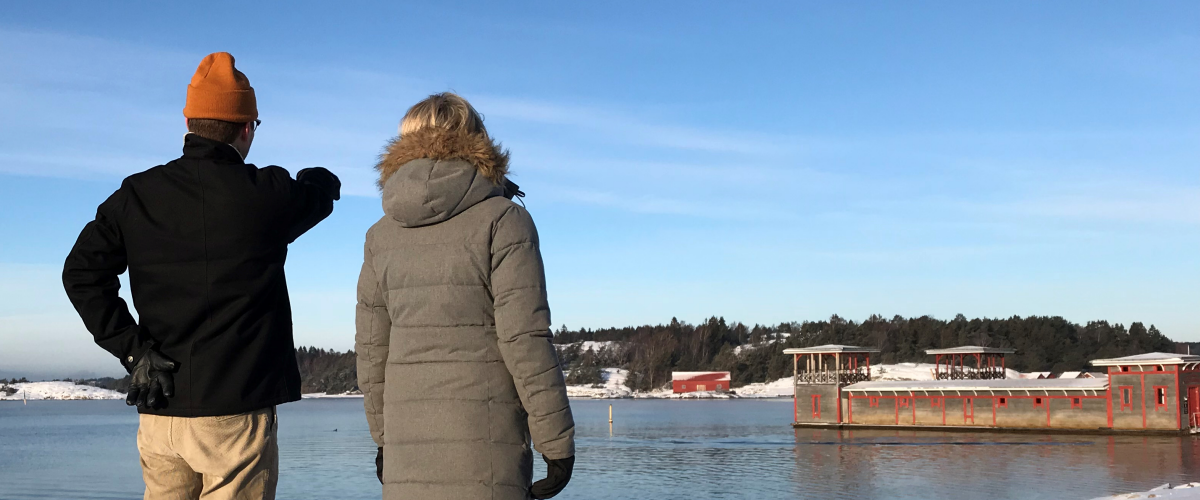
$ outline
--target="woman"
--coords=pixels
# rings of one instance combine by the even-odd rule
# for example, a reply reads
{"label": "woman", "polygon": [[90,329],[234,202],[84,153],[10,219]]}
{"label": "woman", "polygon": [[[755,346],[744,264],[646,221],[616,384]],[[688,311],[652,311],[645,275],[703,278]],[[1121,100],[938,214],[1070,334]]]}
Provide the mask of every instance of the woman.
{"label": "woman", "polygon": [[[410,108],[400,126],[400,135],[389,143],[377,167],[385,215],[367,231],[364,261],[358,285],[357,329],[358,377],[371,434],[379,447],[376,466],[386,499],[508,499],[549,498],[560,492],[570,478],[574,457],[574,425],[561,370],[550,337],[550,316],[537,233],[529,213],[506,196],[508,153],[491,140],[478,113],[464,99],[452,93],[435,94]],[[548,463],[548,477],[533,484],[530,440]]]}

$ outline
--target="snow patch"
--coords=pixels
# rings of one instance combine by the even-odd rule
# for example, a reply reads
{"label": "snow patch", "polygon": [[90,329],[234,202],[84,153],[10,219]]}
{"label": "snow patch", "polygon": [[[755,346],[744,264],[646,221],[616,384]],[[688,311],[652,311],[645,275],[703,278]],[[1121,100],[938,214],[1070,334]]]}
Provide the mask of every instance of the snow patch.
{"label": "snow patch", "polygon": [[579,343],[580,345],[580,352],[593,351],[598,352],[604,348],[614,348],[619,343],[616,341],[584,341]]}
{"label": "snow patch", "polygon": [[608,348],[609,350],[613,350],[619,348],[621,342],[617,341],[582,341],[578,342],[563,344],[555,344],[556,349],[560,351],[575,347],[579,347],[579,353],[581,354],[588,351],[593,351],[594,353],[598,353],[603,349]]}
{"label": "snow patch", "polygon": [[32,400],[112,400],[117,399],[122,400],[126,398],[125,394],[120,392],[86,385],[80,385],[67,381],[48,381],[46,382],[33,382],[8,384],[7,386],[18,391],[10,395],[5,392],[0,392],[0,400],[17,401],[25,399]]}
{"label": "snow patch", "polygon": [[[896,364],[871,365],[872,381],[926,381],[935,380],[934,376],[936,365],[929,363],[900,363]],[[1013,379],[1023,378],[1021,373],[1011,369],[1006,369],[1006,378]]]}

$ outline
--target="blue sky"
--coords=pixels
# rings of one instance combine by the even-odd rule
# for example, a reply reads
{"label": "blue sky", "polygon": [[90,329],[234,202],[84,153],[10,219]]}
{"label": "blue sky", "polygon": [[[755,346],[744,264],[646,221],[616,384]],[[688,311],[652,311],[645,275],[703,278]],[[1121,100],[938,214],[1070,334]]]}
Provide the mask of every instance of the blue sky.
{"label": "blue sky", "polygon": [[76,235],[123,177],[178,157],[184,128],[181,110],[189,77],[205,53],[229,50],[256,89],[263,123],[248,160],[287,167],[326,166],[343,178],[345,195],[332,217],[292,245],[288,266],[298,345],[352,348],[354,290],[365,229],[382,214],[371,167],[407,107],[433,91],[457,90],[485,115],[490,132],[512,150],[514,171],[541,232],[556,326],[619,326],[718,316],[749,323],[897,314],[949,316],[1061,315],[1072,321],[1151,322],[1176,340],[1200,340],[1200,18],[1196,2],[1006,2],[1002,4],[866,2],[756,4],[754,9],[727,3],[454,3],[389,5],[231,4],[161,7],[42,2],[7,6],[0,25],[0,232],[0,376],[118,374],[120,367],[92,342],[60,289],[61,264]]}

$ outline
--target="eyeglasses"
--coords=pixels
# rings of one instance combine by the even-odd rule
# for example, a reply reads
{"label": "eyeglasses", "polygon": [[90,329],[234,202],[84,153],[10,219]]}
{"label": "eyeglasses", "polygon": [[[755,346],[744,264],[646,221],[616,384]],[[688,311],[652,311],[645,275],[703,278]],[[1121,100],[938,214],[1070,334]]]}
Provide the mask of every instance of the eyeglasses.
{"label": "eyeglasses", "polygon": [[254,131],[261,125],[262,121],[261,119],[255,119],[251,124],[251,130]]}

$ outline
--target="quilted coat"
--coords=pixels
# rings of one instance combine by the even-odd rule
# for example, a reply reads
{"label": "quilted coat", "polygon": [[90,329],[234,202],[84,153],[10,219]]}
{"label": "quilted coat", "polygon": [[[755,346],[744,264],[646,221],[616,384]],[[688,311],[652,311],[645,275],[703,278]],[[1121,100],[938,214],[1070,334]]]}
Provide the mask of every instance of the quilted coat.
{"label": "quilted coat", "polygon": [[359,381],[371,435],[384,450],[384,499],[527,499],[532,479],[531,446],[550,460],[574,456],[574,424],[561,369],[551,339],[549,309],[537,231],[528,211],[501,195],[508,155],[486,136],[426,128],[393,140],[378,164],[385,215],[368,230],[357,294],[356,339]]}

